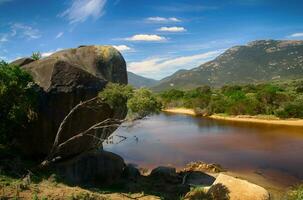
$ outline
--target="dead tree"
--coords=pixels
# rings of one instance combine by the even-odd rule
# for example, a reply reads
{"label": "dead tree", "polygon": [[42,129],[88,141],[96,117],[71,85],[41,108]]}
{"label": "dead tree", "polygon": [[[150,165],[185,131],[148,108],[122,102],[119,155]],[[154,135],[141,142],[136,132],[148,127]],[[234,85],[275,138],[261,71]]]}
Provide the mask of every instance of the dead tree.
{"label": "dead tree", "polygon": [[[98,149],[106,139],[102,139],[102,133],[104,132],[98,134],[98,130],[105,130],[109,128],[115,128],[119,127],[122,123],[126,121],[124,118],[123,120],[119,119],[109,118],[94,124],[85,130],[80,132],[69,138],[64,141],[59,142],[59,139],[63,133],[63,128],[66,124],[70,118],[79,108],[87,106],[93,101],[99,100],[102,101],[97,97],[81,102],[72,108],[68,114],[65,117],[61,123],[56,134],[52,147],[48,155],[45,160],[41,163],[41,167],[43,167],[47,166],[51,163],[61,159],[60,155],[58,155],[58,152],[63,148],[71,143],[75,140],[84,137],[89,137],[93,140],[95,141],[94,149]],[[94,109],[96,108],[90,107],[90,109]]]}

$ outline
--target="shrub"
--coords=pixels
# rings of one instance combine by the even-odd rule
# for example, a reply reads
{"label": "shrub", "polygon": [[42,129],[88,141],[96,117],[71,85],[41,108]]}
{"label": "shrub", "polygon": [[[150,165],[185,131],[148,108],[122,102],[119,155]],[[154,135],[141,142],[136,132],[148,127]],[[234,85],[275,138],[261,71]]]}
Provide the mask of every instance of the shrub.
{"label": "shrub", "polygon": [[257,93],[257,98],[262,102],[266,104],[268,104],[272,105],[274,102],[277,96],[278,92],[284,91],[279,87],[274,85],[268,84],[266,85],[259,85],[259,88],[261,88]]}
{"label": "shrub", "polygon": [[174,100],[179,99],[184,97],[184,91],[179,90],[175,89],[170,89],[172,90],[169,90],[160,94],[161,97],[165,99],[172,99]]}
{"label": "shrub", "polygon": [[8,143],[13,137],[15,132],[17,132],[24,128],[28,123],[30,121],[34,119],[34,115],[37,102],[37,96],[34,90],[33,85],[33,80],[30,74],[27,73],[17,66],[11,66],[6,63],[2,61],[0,64],[0,129],[0,143]]}
{"label": "shrub", "polygon": [[152,93],[150,90],[143,88],[142,88],[135,91],[133,96],[128,100],[127,105],[130,114],[134,114],[139,116],[140,117],[144,117],[147,115],[159,112],[161,109],[162,105]]}
{"label": "shrub", "polygon": [[137,90],[133,90],[132,86],[109,83],[104,90],[100,92],[98,96],[106,103],[107,103],[113,108],[118,109],[127,107],[128,111],[130,115],[137,116],[141,118],[153,113],[159,112],[161,109],[161,104],[156,97],[150,90],[143,88]]}
{"label": "shrub", "polygon": [[302,81],[298,84],[297,84],[296,88],[296,92],[299,93],[303,93],[303,81]]}
{"label": "shrub", "polygon": [[227,104],[226,97],[224,95],[220,94],[213,94],[211,98],[210,102],[207,109],[209,113],[225,113],[227,109]]}
{"label": "shrub", "polygon": [[299,185],[288,192],[287,195],[286,199],[289,200],[303,200],[303,185]]}
{"label": "shrub", "polygon": [[42,57],[41,53],[39,52],[33,52],[31,58],[34,60],[40,60]]}
{"label": "shrub", "polygon": [[235,93],[233,92],[241,91],[242,89],[242,87],[237,85],[226,85],[222,87],[221,90],[223,94],[229,96],[230,93]]}
{"label": "shrub", "polygon": [[133,89],[132,87],[128,85],[124,85],[112,83],[108,83],[104,90],[97,95],[105,102],[111,106],[111,108],[120,108],[121,106],[125,106],[129,98],[132,97],[133,93]]}
{"label": "shrub", "polygon": [[300,99],[293,102],[289,102],[286,104],[281,108],[277,110],[275,114],[279,117],[284,118],[303,118],[303,100],[301,99]]}

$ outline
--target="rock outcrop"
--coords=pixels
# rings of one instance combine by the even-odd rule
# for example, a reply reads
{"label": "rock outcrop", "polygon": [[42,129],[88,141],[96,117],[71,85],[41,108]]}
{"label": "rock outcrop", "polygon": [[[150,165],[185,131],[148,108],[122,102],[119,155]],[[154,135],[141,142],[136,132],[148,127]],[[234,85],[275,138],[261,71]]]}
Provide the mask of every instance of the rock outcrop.
{"label": "rock outcrop", "polygon": [[[13,62],[20,65],[33,76],[34,80],[40,88],[39,93],[39,103],[38,120],[32,124],[28,132],[20,134],[19,140],[19,144],[24,153],[28,155],[43,156],[48,153],[53,143],[56,133],[61,122],[74,106],[81,102],[95,97],[99,91],[103,89],[108,82],[113,82],[123,84],[127,84],[127,77],[126,64],[121,54],[115,48],[108,46],[82,46],[78,48],[63,50],[55,53],[48,57],[32,62],[19,61]],[[126,114],[126,109],[117,111],[112,109],[107,105],[101,103],[97,111],[93,109],[80,109],[67,124],[62,139],[65,139],[87,129],[95,123],[111,117],[120,118],[124,118]],[[81,144],[75,144],[72,149],[90,149],[90,142],[86,142]],[[80,152],[71,152],[75,154]]]}
{"label": "rock outcrop", "polygon": [[220,173],[213,184],[213,186],[209,189],[208,193],[211,194],[213,193],[220,194],[221,191],[221,197],[224,193],[225,196],[229,196],[229,198],[227,199],[234,200],[269,200],[270,196],[267,190],[266,190],[260,186],[256,185],[245,180],[240,179],[236,178]]}
{"label": "rock outcrop", "polygon": [[205,163],[201,161],[196,161],[198,162],[192,162],[188,163],[184,169],[183,170],[184,172],[189,171],[208,172],[213,173],[217,173],[225,171],[219,164],[211,164]]}
{"label": "rock outcrop", "polygon": [[30,63],[36,61],[34,59],[27,57],[23,58],[21,58],[14,61],[9,64],[12,65],[16,65],[21,67],[22,66]]}
{"label": "rock outcrop", "polygon": [[55,167],[58,174],[68,182],[73,184],[95,185],[108,185],[113,183],[122,177],[123,171],[125,167],[124,160],[119,156],[110,152],[102,151],[95,151],[93,152],[88,152],[78,156],[70,160],[64,161],[60,163],[57,163]]}
{"label": "rock outcrop", "polygon": [[160,166],[151,171],[150,176],[151,177],[155,179],[160,179],[166,182],[170,183],[179,184],[177,183],[182,183],[182,178],[178,173],[177,175],[176,169],[172,167]]}

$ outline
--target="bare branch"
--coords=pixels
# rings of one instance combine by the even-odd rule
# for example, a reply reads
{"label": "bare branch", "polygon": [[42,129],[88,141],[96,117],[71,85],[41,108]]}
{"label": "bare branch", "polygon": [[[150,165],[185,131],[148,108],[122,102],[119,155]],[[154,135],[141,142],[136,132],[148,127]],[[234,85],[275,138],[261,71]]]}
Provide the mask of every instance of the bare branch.
{"label": "bare branch", "polygon": [[65,117],[61,123],[59,127],[54,141],[53,146],[50,152],[50,155],[52,155],[58,145],[60,136],[61,136],[62,131],[64,126],[71,115],[80,107],[84,105],[97,99],[99,97],[94,97],[96,98],[93,98],[83,102],[81,102],[71,109],[70,111]]}

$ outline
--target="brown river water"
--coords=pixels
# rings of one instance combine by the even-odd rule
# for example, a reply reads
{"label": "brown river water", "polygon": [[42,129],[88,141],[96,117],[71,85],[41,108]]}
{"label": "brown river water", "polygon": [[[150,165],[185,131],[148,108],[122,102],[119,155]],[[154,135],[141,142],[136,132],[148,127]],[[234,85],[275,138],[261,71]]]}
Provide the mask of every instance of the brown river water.
{"label": "brown river water", "polygon": [[209,163],[217,163],[221,165],[229,171],[238,172],[249,172],[258,174],[270,178],[274,181],[283,181],[287,180],[287,183],[292,184],[303,181],[303,127],[281,126],[275,125],[234,122],[202,118],[178,114],[171,114],[161,113],[136,122],[132,126],[126,127],[120,127],[113,135],[112,140],[108,143],[104,145],[104,149],[118,154],[124,158],[127,163],[136,163],[139,167],[150,168],[162,165],[171,165],[181,168],[191,161],[203,161]]}

